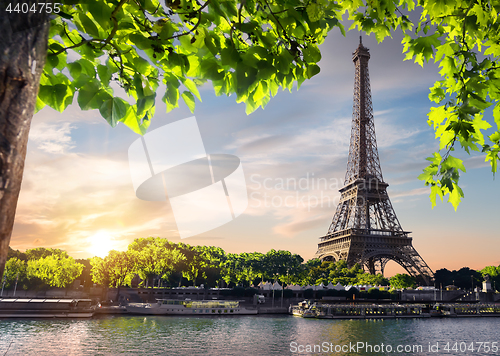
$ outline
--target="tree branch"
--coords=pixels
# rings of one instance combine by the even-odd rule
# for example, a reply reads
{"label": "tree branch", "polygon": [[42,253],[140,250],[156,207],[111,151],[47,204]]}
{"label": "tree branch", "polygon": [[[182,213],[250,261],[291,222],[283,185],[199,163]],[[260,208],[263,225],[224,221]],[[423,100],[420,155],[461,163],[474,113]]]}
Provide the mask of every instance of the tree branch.
{"label": "tree branch", "polygon": [[113,22],[113,29],[105,40],[101,47],[101,49],[105,47],[106,45],[110,43],[111,40],[114,36],[115,35],[118,28],[118,22],[116,18],[116,15],[121,8],[128,0],[121,0],[120,2],[111,14],[111,19]]}
{"label": "tree branch", "polygon": [[87,44],[93,42],[101,42],[105,40],[101,39],[90,39],[88,40],[84,40],[74,45],[67,47],[63,48],[60,50],[56,52],[51,53],[50,55],[58,55],[62,53],[68,51],[66,50],[71,49],[79,47],[85,44]]}
{"label": "tree branch", "polygon": [[269,11],[274,18],[277,23],[282,30],[284,36],[290,44],[291,41],[286,32],[286,31],[278,19],[275,14],[272,10],[267,0],[263,0],[266,4],[269,10]]}

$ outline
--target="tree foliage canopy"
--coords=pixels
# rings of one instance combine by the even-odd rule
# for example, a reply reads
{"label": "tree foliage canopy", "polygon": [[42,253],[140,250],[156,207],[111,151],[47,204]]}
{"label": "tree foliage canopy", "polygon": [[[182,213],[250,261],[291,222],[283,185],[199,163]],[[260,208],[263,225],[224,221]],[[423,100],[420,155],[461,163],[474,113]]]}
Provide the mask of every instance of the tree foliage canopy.
{"label": "tree foliage canopy", "polygon": [[[196,98],[202,100],[197,87],[209,79],[218,95],[236,93],[238,102],[246,102],[248,114],[260,106],[264,107],[280,86],[291,90],[294,82],[301,83],[319,72],[319,67],[315,64],[322,58],[318,46],[332,27],[338,25],[340,13],[334,11],[334,3],[308,5],[299,1],[260,1],[252,0],[243,2],[210,0],[202,4],[195,0],[175,0],[164,6],[158,0],[116,1],[99,1],[87,0],[63,7],[60,18],[52,19],[47,62],[41,83],[37,110],[47,105],[62,112],[71,103],[76,93],[81,110],[97,109],[112,127],[121,121],[137,133],[144,133],[154,113],[156,90],[161,82],[167,86],[163,98],[169,111],[177,107],[180,97],[193,112]],[[129,97],[128,101],[114,94],[112,81],[117,81]]]}
{"label": "tree foliage canopy", "polygon": [[[500,5],[497,1],[466,0],[447,2],[432,0],[350,1],[260,0],[177,0],[162,2],[158,0],[88,0],[78,1],[68,0],[57,18],[52,20],[47,61],[41,81],[36,110],[48,105],[62,112],[76,97],[81,110],[97,109],[112,127],[120,121],[137,133],[144,134],[155,111],[156,90],[162,82],[166,87],[162,100],[167,104],[167,112],[177,107],[181,97],[192,112],[196,99],[201,100],[197,87],[210,80],[217,95],[236,95],[237,102],[245,102],[248,113],[265,106],[280,88],[292,90],[295,82],[298,89],[303,81],[319,73],[320,51],[318,47],[331,29],[336,27],[344,34],[345,13],[354,28],[375,36],[379,42],[398,30],[404,32],[403,49],[407,58],[421,65],[433,58],[440,65],[442,78],[430,88],[429,100],[441,105],[431,108],[428,121],[440,143],[440,150],[428,158],[430,164],[419,177],[431,188],[431,200],[434,207],[436,198],[447,195],[455,210],[464,194],[458,184],[460,171],[466,172],[462,161],[450,154],[459,145],[466,151],[481,151],[496,173],[500,147],[500,70],[498,66],[500,34],[498,16]],[[491,126],[483,117],[484,111],[492,105],[497,131],[485,137],[483,131]],[[128,95],[127,100],[116,94],[116,81]]]}
{"label": "tree foliage canopy", "polygon": [[21,260],[16,257],[12,257],[6,262],[4,275],[3,280],[5,283],[5,288],[9,288],[15,284],[17,279],[18,282],[21,281],[21,283],[27,279],[26,272],[26,265],[25,261]]}
{"label": "tree foliage canopy", "polygon": [[[221,286],[223,281],[229,286],[240,286],[245,287],[255,285],[262,281],[274,282],[278,280],[284,285],[296,284],[301,285],[326,285],[330,284],[386,286],[390,284],[394,288],[407,288],[416,286],[416,279],[406,274],[398,274],[388,279],[379,274],[373,275],[364,272],[360,265],[356,264],[349,269],[345,260],[335,262],[312,259],[304,262],[301,256],[282,250],[271,250],[264,254],[259,252],[232,254],[214,246],[191,246],[186,244],[170,242],[166,239],[155,237],[135,239],[129,246],[127,251],[110,251],[105,258],[96,257],[82,261],[92,269],[90,273],[94,283],[107,287],[132,286],[132,280],[137,273],[143,280],[143,285],[149,280],[163,281],[162,286],[192,285]],[[38,248],[23,253],[12,249],[6,265],[4,279],[6,288],[12,288],[18,278],[18,288],[31,289],[46,286],[67,286],[77,278],[83,279],[81,273],[84,267],[81,263],[77,263],[62,250]],[[463,289],[479,286],[487,273],[490,277],[492,286],[498,290],[500,286],[500,266],[487,266],[478,272],[465,266],[456,272],[441,268],[435,272],[435,286],[444,287],[452,284]],[[25,256],[39,254],[38,258],[27,260]],[[150,288],[157,283],[149,283]],[[47,250],[54,253],[46,255]],[[190,274],[194,270],[196,275]]]}
{"label": "tree foliage canopy", "polygon": [[76,263],[72,257],[66,256],[66,257],[54,254],[49,256],[38,258],[40,259],[29,260],[27,263],[27,274],[40,279],[48,285],[52,287],[66,287],[74,281],[77,277],[81,275],[84,266],[82,264]]}
{"label": "tree foliage canopy", "polygon": [[416,283],[416,279],[413,277],[407,274],[397,274],[392,277],[389,280],[391,287],[398,289],[413,288],[415,287]]}

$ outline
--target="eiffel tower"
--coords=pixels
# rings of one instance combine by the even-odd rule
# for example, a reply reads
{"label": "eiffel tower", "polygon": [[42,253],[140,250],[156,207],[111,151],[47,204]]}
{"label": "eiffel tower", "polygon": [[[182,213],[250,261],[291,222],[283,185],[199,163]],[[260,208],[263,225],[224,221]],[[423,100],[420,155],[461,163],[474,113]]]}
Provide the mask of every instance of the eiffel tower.
{"label": "eiffel tower", "polygon": [[358,263],[372,274],[383,273],[386,263],[391,260],[399,264],[412,276],[429,285],[433,276],[433,272],[413,247],[410,232],[404,231],[397,218],[387,193],[388,184],[384,182],[377,149],[368,68],[368,62],[370,58],[369,50],[364,47],[360,36],[360,43],[353,55],[353,61],[355,65],[355,79],[352,126],[347,169],[344,186],[340,191],[341,197],[331,224],[326,235],[321,237],[315,257],[324,260],[346,260],[349,268]]}

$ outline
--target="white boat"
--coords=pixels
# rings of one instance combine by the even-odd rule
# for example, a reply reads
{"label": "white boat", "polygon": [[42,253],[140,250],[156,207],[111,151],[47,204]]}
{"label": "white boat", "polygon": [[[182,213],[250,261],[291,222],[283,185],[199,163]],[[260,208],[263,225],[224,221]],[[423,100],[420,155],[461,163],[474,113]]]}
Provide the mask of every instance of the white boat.
{"label": "white boat", "polygon": [[307,300],[303,300],[305,301],[298,303],[298,305],[294,306],[291,307],[291,314],[295,316],[299,316],[305,318],[313,318],[317,317],[317,313],[316,309],[315,304],[311,304],[311,302]]}
{"label": "white boat", "polygon": [[135,314],[160,315],[194,315],[198,316],[221,315],[240,315],[257,314],[257,309],[251,309],[240,306],[238,301],[214,300],[184,300],[158,299],[156,303],[129,303],[126,307],[128,313]]}

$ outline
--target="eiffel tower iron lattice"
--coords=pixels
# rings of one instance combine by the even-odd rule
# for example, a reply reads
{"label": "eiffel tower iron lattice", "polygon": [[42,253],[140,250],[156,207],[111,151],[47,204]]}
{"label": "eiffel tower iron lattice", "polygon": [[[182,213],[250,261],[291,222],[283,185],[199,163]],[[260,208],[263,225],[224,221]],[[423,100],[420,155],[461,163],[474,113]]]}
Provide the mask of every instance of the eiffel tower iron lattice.
{"label": "eiffel tower iron lattice", "polygon": [[383,181],[376,141],[368,67],[370,52],[363,45],[360,36],[360,43],[353,55],[353,61],[355,65],[355,77],[353,111],[351,134],[347,169],[344,186],[340,191],[341,197],[327,234],[320,239],[315,257],[325,260],[346,260],[349,268],[358,263],[372,274],[383,273],[387,262],[392,260],[399,264],[412,276],[423,279],[423,283],[430,284],[433,277],[433,272],[413,247],[410,232],[404,231],[397,218],[387,193],[388,184]]}

